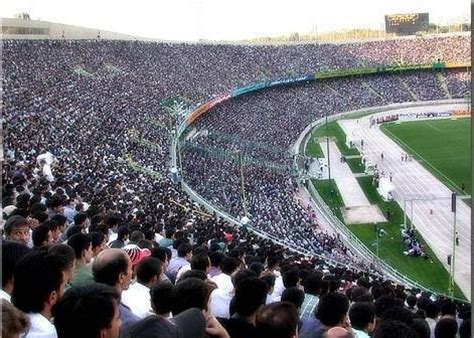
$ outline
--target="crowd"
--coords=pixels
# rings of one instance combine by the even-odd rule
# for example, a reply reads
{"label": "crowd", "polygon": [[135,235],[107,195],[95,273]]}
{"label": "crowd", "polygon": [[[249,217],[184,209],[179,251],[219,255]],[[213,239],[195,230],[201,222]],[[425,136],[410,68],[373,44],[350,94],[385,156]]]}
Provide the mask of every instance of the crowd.
{"label": "crowd", "polygon": [[[233,227],[191,201],[168,176],[170,140],[179,118],[161,104],[169,97],[179,96],[193,106],[238,85],[294,74],[349,67],[394,64],[402,51],[405,62],[426,62],[441,54],[446,61],[461,62],[469,60],[469,37],[463,36],[374,42],[370,49],[361,44],[274,46],[201,45],[111,41],[3,41],[3,123],[2,208],[3,212],[2,271],[2,336],[8,337],[28,331],[27,337],[139,337],[162,331],[163,336],[201,337],[204,333],[218,337],[291,337],[299,329],[317,326],[321,332],[343,325],[345,330],[367,330],[361,326],[348,326],[347,309],[326,321],[323,300],[362,286],[377,301],[383,294],[394,301],[406,297],[403,288],[364,272],[327,264],[323,258],[298,255],[250,232]],[[357,78],[262,92],[234,100],[219,107],[196,123],[195,128],[209,131],[183,145],[183,175],[188,184],[218,206],[239,217],[247,207],[252,227],[341,262],[359,262],[339,238],[320,230],[313,214],[298,202],[294,179],[289,174],[289,145],[309,122],[323,115],[392,102],[389,85],[380,77]],[[425,76],[417,73],[404,76],[421,94],[420,99],[445,97],[440,88],[417,88],[434,85],[431,80],[424,84]],[[248,163],[244,167],[246,202],[241,202],[239,166],[233,159],[209,156],[209,149],[222,154],[241,151]],[[469,79],[461,72],[446,71],[447,83],[454,93],[464,96]],[[395,323],[380,314],[376,331]],[[419,290],[404,290],[426,300]],[[436,51],[424,46],[437,42]],[[343,302],[353,301],[349,293]],[[268,146],[270,138],[277,147]]]}

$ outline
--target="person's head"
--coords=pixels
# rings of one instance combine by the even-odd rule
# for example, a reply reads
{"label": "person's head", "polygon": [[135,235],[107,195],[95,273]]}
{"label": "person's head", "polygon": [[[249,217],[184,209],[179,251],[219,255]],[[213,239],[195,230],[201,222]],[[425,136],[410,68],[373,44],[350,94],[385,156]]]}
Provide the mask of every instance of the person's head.
{"label": "person's head", "polygon": [[385,310],[382,315],[382,319],[385,320],[393,320],[400,321],[410,326],[413,324],[414,314],[409,310],[401,306],[395,306]]}
{"label": "person's head", "polygon": [[176,231],[175,230],[174,228],[167,228],[165,231],[165,238],[169,239],[173,239]]}
{"label": "person's head", "polygon": [[292,303],[286,302],[276,302],[263,307],[261,309],[257,314],[256,325],[259,337],[264,338],[290,338],[297,337],[298,323],[299,319],[297,309]]}
{"label": "person's head", "polygon": [[278,270],[279,268],[280,261],[279,257],[272,255],[267,258],[267,269],[270,270]]}
{"label": "person's head", "polygon": [[[47,227],[48,227],[51,233],[52,243],[56,243],[58,242],[62,232],[60,227],[58,223],[54,221],[50,220],[49,220],[42,224]],[[33,232],[33,236],[34,238],[34,234]]]}
{"label": "person's head", "polygon": [[412,295],[410,295],[406,298],[406,302],[408,306],[408,308],[413,309],[414,309],[415,305],[417,304],[417,300],[416,296]]}
{"label": "person's head", "polygon": [[[158,259],[162,262],[164,266],[164,271],[167,267],[171,256],[171,252],[169,249],[161,247],[156,247],[152,249],[151,250],[151,257],[154,257]],[[168,253],[167,251],[169,251],[169,255]]]}
{"label": "person's head", "polygon": [[1,336],[5,338],[16,337],[20,337],[20,335],[26,333],[29,327],[29,320],[27,316],[21,311],[14,307],[11,303],[4,299],[1,299],[1,314],[2,322],[1,326],[2,328],[2,332]]}
{"label": "person's head", "polygon": [[151,287],[150,291],[152,307],[155,313],[159,315],[168,316],[172,309],[173,305],[173,285],[168,282],[161,281]]}
{"label": "person's head", "polygon": [[63,201],[60,196],[56,195],[54,195],[46,201],[46,206],[56,213],[59,214],[63,214],[64,212],[64,208]]}
{"label": "person's head", "polygon": [[285,288],[298,287],[300,282],[299,271],[296,269],[290,269],[286,271],[282,274],[282,276],[283,284]]}
{"label": "person's head", "polygon": [[272,273],[269,273],[264,275],[259,279],[262,279],[267,285],[269,294],[273,293],[276,280],[276,276]]}
{"label": "person's head", "polygon": [[240,264],[240,262],[238,259],[231,257],[225,256],[227,257],[224,257],[221,263],[221,269],[222,273],[229,275],[231,275],[235,272],[236,272]]}
{"label": "person's head", "polygon": [[136,268],[137,281],[142,284],[148,286],[152,285],[158,282],[163,271],[162,268],[162,264],[160,260],[156,258],[152,257],[146,257],[139,262]]}
{"label": "person's head", "polygon": [[13,288],[13,275],[15,266],[18,261],[31,250],[25,245],[19,242],[7,241],[1,242],[2,262],[2,290],[10,294]]}
{"label": "person's head", "polygon": [[264,265],[262,263],[258,262],[253,262],[249,265],[249,269],[255,272],[258,278],[259,277],[260,277],[264,269]]}
{"label": "person's head", "polygon": [[63,277],[67,285],[73,278],[75,273],[76,260],[75,257],[75,253],[73,248],[66,244],[56,244],[48,247],[48,252],[53,255],[56,255],[61,262],[63,269]]}
{"label": "person's head", "polygon": [[349,314],[350,322],[352,327],[358,330],[364,331],[368,333],[372,332],[375,327],[375,307],[373,303],[365,302],[356,302],[350,307]]}
{"label": "person's head", "polygon": [[23,244],[27,245],[30,238],[30,231],[29,224],[26,218],[18,215],[14,215],[9,217],[6,222],[4,226],[5,235],[7,240],[19,242]]}
{"label": "person's head", "polygon": [[437,319],[439,316],[441,312],[439,305],[434,302],[431,302],[426,306],[425,311],[427,317],[433,319]]}
{"label": "person's head", "polygon": [[96,257],[99,253],[107,248],[106,236],[103,233],[99,232],[91,232],[89,234],[92,244],[93,257]]}
{"label": "person's head", "polygon": [[301,289],[294,287],[290,288],[288,288],[284,290],[281,296],[281,301],[286,301],[291,303],[295,305],[298,310],[299,311],[304,301],[305,297],[304,293]]}
{"label": "person's head", "polygon": [[118,249],[106,249],[100,253],[95,259],[92,268],[93,275],[96,282],[116,287],[121,292],[129,288],[133,275],[131,258],[122,250]]}
{"label": "person's head", "polygon": [[78,213],[73,217],[74,223],[74,225],[78,226],[82,228],[87,228],[90,224],[88,217],[86,213]]}
{"label": "person's head", "polygon": [[192,270],[197,270],[202,271],[206,273],[208,273],[210,268],[210,261],[209,257],[207,253],[202,252],[192,256],[190,264]]}
{"label": "person's head", "polygon": [[52,221],[58,224],[59,229],[61,233],[65,231],[67,219],[64,215],[57,214],[51,217],[51,221]]}
{"label": "person's head", "polygon": [[383,295],[376,299],[375,303],[376,311],[376,317],[379,318],[381,317],[385,310],[398,305],[397,302],[393,296],[389,295]]}
{"label": "person's head", "polygon": [[456,320],[455,319],[446,317],[447,318],[442,318],[436,323],[435,330],[435,338],[455,338],[458,330],[458,325]]}
{"label": "person's head", "polygon": [[177,249],[178,257],[186,258],[189,262],[191,260],[192,256],[192,247],[191,245],[187,243],[184,243],[180,245],[179,246]]}
{"label": "person's head", "polygon": [[63,271],[64,266],[59,255],[52,254],[45,250],[39,250],[28,253],[17,262],[14,272],[14,286],[12,294],[12,302],[16,307],[24,312],[41,313],[48,318],[51,317],[51,309],[57,302],[64,292],[65,283]]}
{"label": "person's head", "polygon": [[456,317],[457,313],[457,308],[455,303],[449,300],[442,303],[441,308],[441,316],[449,316]]}
{"label": "person's head", "polygon": [[349,307],[349,302],[348,298],[344,295],[339,293],[329,293],[322,296],[320,300],[316,309],[316,316],[324,325],[328,327],[332,327],[337,326],[344,323],[346,318]]}
{"label": "person's head", "polygon": [[243,280],[236,286],[235,291],[235,300],[234,307],[235,313],[245,317],[249,317],[255,314],[258,309],[265,304],[267,293],[267,285],[261,280],[255,277],[247,278]]}
{"label": "person's head", "polygon": [[384,320],[379,324],[377,326],[373,333],[372,338],[417,338],[417,335],[414,329],[404,323],[399,321],[389,320]]}
{"label": "person's head", "polygon": [[126,242],[124,241],[128,240],[129,234],[130,232],[127,226],[119,226],[117,232],[117,239]]}
{"label": "person's head", "polygon": [[90,236],[82,233],[77,233],[72,236],[68,239],[67,244],[73,248],[75,252],[76,260],[86,264],[90,262],[92,258],[93,253],[92,248],[92,244]]}
{"label": "person's head", "polygon": [[209,256],[211,262],[211,266],[216,267],[220,267],[220,265],[225,255],[218,251],[214,251],[210,253]]}
{"label": "person's head", "polygon": [[188,278],[178,282],[175,286],[173,292],[173,300],[174,300],[172,312],[173,316],[178,314],[188,309],[193,308],[197,308],[203,311],[208,311],[208,304],[211,291],[209,287],[205,282],[200,279],[196,278]]}
{"label": "person's head", "polygon": [[145,238],[145,236],[143,232],[139,230],[135,230],[131,232],[130,237],[130,242],[136,244],[142,240],[146,239]]}
{"label": "person's head", "polygon": [[148,249],[141,249],[138,245],[134,244],[129,244],[125,246],[124,245],[123,249],[131,259],[133,269],[135,269],[139,262],[145,258],[150,256],[152,252]]}
{"label": "person's head", "polygon": [[430,328],[428,324],[425,319],[419,318],[415,318],[412,325],[411,326],[416,332],[418,334],[418,338],[429,338],[430,336]]}
{"label": "person's head", "polygon": [[119,310],[120,296],[118,292],[115,288],[103,284],[95,283],[88,284],[68,289],[60,300],[53,309],[54,323],[59,338],[80,338],[84,337],[99,338],[118,338],[121,321]]}
{"label": "person's head", "polygon": [[32,235],[33,246],[36,248],[52,244],[53,243],[53,239],[52,234],[50,228],[46,225],[42,224],[44,225],[40,225],[33,230]]}
{"label": "person's head", "polygon": [[315,273],[310,273],[303,281],[304,292],[308,294],[316,296],[320,294],[319,293],[322,287],[322,277],[320,273],[319,273],[313,272]]}

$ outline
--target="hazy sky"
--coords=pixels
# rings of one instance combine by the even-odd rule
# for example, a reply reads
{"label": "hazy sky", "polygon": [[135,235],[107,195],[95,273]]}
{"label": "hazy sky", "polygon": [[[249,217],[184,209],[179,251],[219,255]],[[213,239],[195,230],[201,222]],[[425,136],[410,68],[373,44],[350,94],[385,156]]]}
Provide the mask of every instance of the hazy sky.
{"label": "hazy sky", "polygon": [[238,1],[222,0],[89,0],[3,0],[0,9],[0,17],[11,17],[18,12],[28,12],[31,18],[82,26],[146,37],[177,40],[218,39],[238,39],[262,36],[271,36],[294,32],[306,33],[316,29],[318,32],[353,27],[374,28],[383,29],[383,16],[387,14],[421,12],[430,12],[430,21],[440,21],[457,20],[470,17],[470,1],[464,0],[370,0],[242,0]]}

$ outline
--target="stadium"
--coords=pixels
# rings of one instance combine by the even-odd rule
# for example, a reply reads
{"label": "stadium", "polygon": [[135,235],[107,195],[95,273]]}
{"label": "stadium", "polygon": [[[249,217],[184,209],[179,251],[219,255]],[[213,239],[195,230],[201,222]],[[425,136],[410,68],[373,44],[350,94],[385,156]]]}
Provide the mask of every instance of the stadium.
{"label": "stadium", "polygon": [[[2,151],[2,337],[20,333],[27,337],[119,337],[158,337],[168,329],[172,337],[246,337],[362,337],[358,332],[384,338],[391,331],[407,337],[470,337],[471,267],[471,32],[409,34],[400,28],[394,36],[341,42],[253,43],[170,42],[22,18],[4,20],[2,26]],[[359,316],[370,316],[371,322],[358,325]],[[387,23],[402,17],[387,16]]]}

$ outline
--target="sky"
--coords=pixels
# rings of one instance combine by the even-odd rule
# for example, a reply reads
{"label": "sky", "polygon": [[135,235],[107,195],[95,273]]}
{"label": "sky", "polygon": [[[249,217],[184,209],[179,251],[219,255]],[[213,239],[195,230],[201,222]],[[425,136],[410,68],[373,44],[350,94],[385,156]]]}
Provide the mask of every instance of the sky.
{"label": "sky", "polygon": [[241,0],[237,1],[225,0],[39,0],[3,0],[0,9],[0,17],[12,17],[19,12],[26,12],[30,14],[31,19],[37,19],[106,30],[131,35],[158,39],[195,41],[200,39],[213,40],[233,40],[282,35],[294,32],[305,33],[314,31],[321,32],[351,28],[365,28],[384,29],[384,14],[426,12],[430,13],[430,21],[443,23],[470,18],[470,1],[466,0],[330,0]]}

